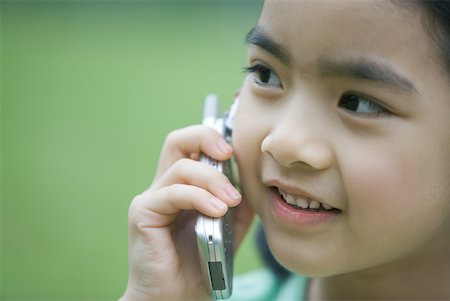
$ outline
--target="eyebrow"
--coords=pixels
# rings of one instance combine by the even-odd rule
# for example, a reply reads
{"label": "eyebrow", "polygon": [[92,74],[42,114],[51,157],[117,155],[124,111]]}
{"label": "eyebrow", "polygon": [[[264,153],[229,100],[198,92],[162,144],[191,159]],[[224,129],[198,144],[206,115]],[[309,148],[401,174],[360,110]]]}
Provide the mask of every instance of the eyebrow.
{"label": "eyebrow", "polygon": [[397,72],[393,68],[386,64],[371,58],[357,58],[355,59],[342,60],[320,59],[319,62],[319,70],[322,75],[331,76],[339,76],[350,77],[369,80],[396,87],[411,93],[418,93],[418,91],[411,80]]}
{"label": "eyebrow", "polygon": [[[390,86],[396,87],[407,92],[414,93],[419,93],[411,80],[397,72],[393,68],[386,64],[371,58],[361,58],[341,60],[337,60],[322,58],[319,61],[319,69],[321,75],[350,77],[359,79],[375,81]],[[284,65],[290,65],[291,57],[287,50],[269,36],[262,26],[257,25],[248,32],[245,39],[247,43],[257,46],[263,49],[280,60]]]}
{"label": "eyebrow", "polygon": [[290,56],[288,52],[279,44],[269,37],[265,31],[262,27],[257,25],[249,31],[246,36],[245,41],[250,44],[257,46],[263,49],[279,59],[283,64],[288,65],[290,61]]}

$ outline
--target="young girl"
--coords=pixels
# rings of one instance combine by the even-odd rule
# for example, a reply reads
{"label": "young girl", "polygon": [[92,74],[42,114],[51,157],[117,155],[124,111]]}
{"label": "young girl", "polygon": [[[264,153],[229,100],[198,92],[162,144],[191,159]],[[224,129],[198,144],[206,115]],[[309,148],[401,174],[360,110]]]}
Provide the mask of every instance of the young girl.
{"label": "young girl", "polygon": [[[133,200],[129,213],[129,283],[122,300],[209,300],[201,275],[193,229],[197,212],[216,217],[224,215],[228,207],[237,206],[236,231],[237,246],[248,229],[254,212],[260,217],[269,247],[277,261],[291,273],[283,282],[269,273],[252,275],[237,279],[232,299],[267,300],[305,299],[312,300],[346,299],[450,299],[450,3],[442,1],[317,1],[267,0],[258,25],[248,33],[248,74],[241,89],[232,148],[214,130],[201,126],[192,126],[170,133],[162,150],[159,166],[152,186]],[[226,160],[235,154],[240,170],[242,198],[226,177],[208,166],[196,161],[200,152],[219,160]]]}

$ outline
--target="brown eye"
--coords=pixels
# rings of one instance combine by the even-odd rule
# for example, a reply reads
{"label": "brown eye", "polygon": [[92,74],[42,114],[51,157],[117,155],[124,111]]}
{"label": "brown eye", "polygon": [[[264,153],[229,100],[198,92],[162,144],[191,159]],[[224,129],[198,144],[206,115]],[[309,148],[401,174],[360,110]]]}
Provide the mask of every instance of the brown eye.
{"label": "brown eye", "polygon": [[341,98],[338,105],[341,108],[352,113],[370,115],[378,115],[388,113],[390,112],[378,104],[377,103],[362,96],[354,94],[344,94]]}
{"label": "brown eye", "polygon": [[269,87],[282,87],[281,81],[280,80],[277,74],[276,74],[270,69],[261,65],[257,65],[250,67],[246,68],[246,71],[254,76],[254,82],[262,86]]}
{"label": "brown eye", "polygon": [[272,75],[272,71],[266,68],[262,67],[260,69],[255,72],[257,77],[258,77],[259,81],[266,84],[269,83],[270,80]]}

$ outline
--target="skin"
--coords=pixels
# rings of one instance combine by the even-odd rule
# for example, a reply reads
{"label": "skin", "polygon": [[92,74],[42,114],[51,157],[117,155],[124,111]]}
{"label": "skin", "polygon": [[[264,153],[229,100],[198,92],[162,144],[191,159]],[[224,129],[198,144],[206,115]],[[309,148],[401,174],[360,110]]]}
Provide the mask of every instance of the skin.
{"label": "skin", "polygon": [[[257,31],[282,49],[283,55],[250,40],[248,65],[259,65],[268,69],[250,72],[243,85],[233,143],[240,168],[244,195],[263,222],[270,248],[279,262],[292,271],[315,278],[310,293],[311,299],[392,298],[411,299],[449,298],[450,268],[450,185],[450,92],[449,77],[440,64],[437,50],[423,27],[421,11],[411,6],[401,6],[390,1],[377,2],[355,1],[266,1]],[[298,188],[340,210],[337,217],[316,225],[298,226],[281,221],[273,215],[270,188],[279,184]],[[415,88],[360,77],[323,71],[322,62],[331,60],[339,62],[375,60],[387,65]],[[387,110],[377,115],[376,110],[356,111],[342,107],[342,95],[349,91],[373,101]]]}
{"label": "skin", "polygon": [[[170,132],[163,146],[157,171],[150,188],[134,198],[129,208],[129,282],[121,300],[209,300],[202,278],[192,229],[197,212],[212,216],[222,216],[229,206],[237,206],[235,233],[237,246],[246,232],[255,212],[261,217],[270,247],[278,261],[292,271],[314,278],[309,291],[309,299],[450,299],[450,242],[448,235],[450,228],[450,94],[449,75],[442,67],[435,46],[423,27],[421,11],[412,5],[396,4],[391,1],[279,1],[265,1],[258,29],[249,36],[249,73],[242,86],[233,140],[234,151],[214,130],[200,126],[193,126]],[[312,224],[295,224],[279,218],[273,211],[273,186],[289,187],[340,210],[334,217]],[[225,160],[235,154],[240,168],[242,195],[233,190],[227,178],[207,165],[197,162],[200,152],[218,160]]]}
{"label": "skin", "polygon": [[[158,168],[153,182],[149,189],[136,196],[131,203],[129,210],[129,276],[127,288],[120,301],[159,300],[210,300],[201,274],[197,247],[193,230],[197,212],[213,217],[223,216],[229,207],[233,207],[241,203],[241,196],[231,185],[229,181],[224,175],[208,165],[198,162],[199,153],[203,153],[217,160],[225,160],[231,157],[233,150],[214,129],[201,126],[190,126],[170,133],[167,137],[161,152]],[[243,202],[235,214],[235,238],[237,247],[252,221],[253,213],[247,202]]]}

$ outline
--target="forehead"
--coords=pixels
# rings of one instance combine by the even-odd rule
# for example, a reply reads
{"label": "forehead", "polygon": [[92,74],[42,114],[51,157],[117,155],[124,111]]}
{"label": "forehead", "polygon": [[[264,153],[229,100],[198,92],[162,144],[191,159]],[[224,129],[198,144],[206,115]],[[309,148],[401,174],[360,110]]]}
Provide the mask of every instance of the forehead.
{"label": "forehead", "polygon": [[[299,21],[304,21],[308,20],[314,23],[323,23],[323,21],[331,21],[336,17],[340,18],[339,21],[340,25],[347,26],[354,24],[355,21],[364,21],[370,23],[365,25],[373,25],[380,26],[379,21],[384,21],[388,20],[398,24],[402,24],[409,19],[416,19],[422,12],[419,5],[415,5],[414,2],[390,0],[341,0],[337,1],[331,0],[265,0],[262,15],[263,18],[272,18],[278,15],[293,21],[292,17]],[[406,23],[412,24],[410,21]]]}
{"label": "forehead", "polygon": [[394,67],[401,73],[410,74],[412,78],[425,85],[420,75],[425,70],[430,73],[435,73],[441,69],[436,50],[423,26],[423,12],[414,5],[384,0],[373,1],[355,0],[326,1],[316,0],[307,1],[279,0],[266,0],[261,17],[258,23],[272,39],[284,48],[292,58],[292,63],[304,72],[312,71],[322,58],[330,58],[338,60],[367,57],[382,61]]}
{"label": "forehead", "polygon": [[[404,54],[419,46],[428,47],[428,39],[423,39],[425,34],[421,24],[422,17],[418,9],[408,9],[391,1],[365,1],[361,0],[353,1],[322,1],[318,0],[310,1],[270,0],[265,3],[262,15],[259,23],[265,27],[283,44],[302,51],[303,58],[307,50],[314,47],[316,52],[321,47],[326,48],[335,53],[342,51],[362,51],[366,53],[381,51],[391,54],[400,53]],[[419,41],[423,41],[422,45],[417,45]]]}

